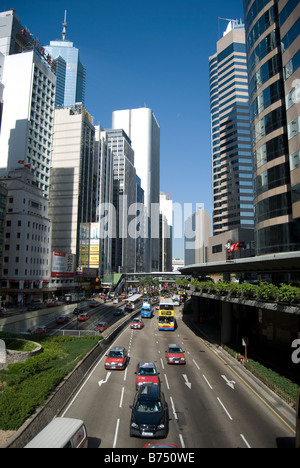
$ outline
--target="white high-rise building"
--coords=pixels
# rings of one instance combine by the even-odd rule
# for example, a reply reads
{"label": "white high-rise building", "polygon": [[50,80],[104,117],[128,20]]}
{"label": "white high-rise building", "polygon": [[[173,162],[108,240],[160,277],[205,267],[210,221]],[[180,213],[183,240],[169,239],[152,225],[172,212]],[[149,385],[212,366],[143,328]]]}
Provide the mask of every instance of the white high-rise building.
{"label": "white high-rise building", "polygon": [[144,191],[144,204],[148,211],[148,218],[149,218],[147,239],[145,239],[145,271],[158,271],[159,267],[159,197],[160,175],[160,128],[156,119],[151,109],[147,108],[138,108],[140,109],[119,110],[112,113],[112,129],[123,129],[131,140],[134,153],[136,173],[141,180],[141,187]]}
{"label": "white high-rise building", "polygon": [[81,104],[73,108],[60,109],[55,111],[55,116],[53,146],[51,174],[51,184],[49,208],[49,216],[52,222],[52,249],[58,251],[76,255],[77,266],[80,265],[80,223],[88,224],[95,221],[96,211],[96,201],[94,197],[95,183],[94,150],[95,129],[91,117]]}
{"label": "white high-rise building", "polygon": [[37,50],[33,50],[5,57],[2,82],[3,86],[3,108],[0,139],[0,175],[6,175],[9,171],[27,165],[36,179],[37,186],[43,190],[44,196],[48,197],[51,157],[51,150],[53,127],[55,92],[56,78],[55,73],[51,65],[39,54]]}

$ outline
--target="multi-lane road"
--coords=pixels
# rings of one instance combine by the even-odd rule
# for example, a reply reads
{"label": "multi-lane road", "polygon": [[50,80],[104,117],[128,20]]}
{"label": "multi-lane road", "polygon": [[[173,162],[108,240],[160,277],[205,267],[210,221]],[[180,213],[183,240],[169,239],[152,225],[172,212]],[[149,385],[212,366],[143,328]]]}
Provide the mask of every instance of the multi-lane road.
{"label": "multi-lane road", "polygon": [[[129,353],[130,359],[125,371],[107,371],[104,367],[105,356],[101,357],[60,416],[79,418],[85,421],[89,438],[89,447],[110,448],[140,448],[151,439],[130,438],[129,431],[131,408],[135,393],[135,374],[136,366],[139,361],[154,361],[160,374],[161,385],[168,403],[170,420],[168,437],[162,442],[176,445],[180,448],[244,447],[293,447],[295,443],[295,415],[289,408],[272,394],[258,385],[237,361],[232,360],[221,350],[216,348],[197,336],[183,322],[178,312],[177,320],[178,326],[175,332],[163,332],[157,330],[157,316],[150,319],[143,319],[145,326],[142,330],[131,329],[129,324],[110,346],[125,346]],[[168,343],[178,343],[184,349],[186,357],[186,365],[168,365],[165,356],[165,348]],[[113,314],[111,309],[108,313]]]}

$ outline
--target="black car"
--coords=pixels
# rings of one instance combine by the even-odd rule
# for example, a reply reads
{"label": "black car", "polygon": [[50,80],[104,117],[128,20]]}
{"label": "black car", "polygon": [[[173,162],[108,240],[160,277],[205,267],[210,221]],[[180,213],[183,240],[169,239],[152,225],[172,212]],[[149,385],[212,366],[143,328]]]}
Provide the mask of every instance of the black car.
{"label": "black car", "polygon": [[114,313],[113,315],[115,316],[119,316],[123,315],[123,310],[121,308],[117,308]]}
{"label": "black car", "polygon": [[164,394],[160,389],[160,385],[151,384],[147,384],[141,386],[136,394],[133,404],[130,408],[132,409],[130,428],[130,436],[150,438],[163,438],[167,437],[169,425],[169,416],[168,405],[165,399]]}

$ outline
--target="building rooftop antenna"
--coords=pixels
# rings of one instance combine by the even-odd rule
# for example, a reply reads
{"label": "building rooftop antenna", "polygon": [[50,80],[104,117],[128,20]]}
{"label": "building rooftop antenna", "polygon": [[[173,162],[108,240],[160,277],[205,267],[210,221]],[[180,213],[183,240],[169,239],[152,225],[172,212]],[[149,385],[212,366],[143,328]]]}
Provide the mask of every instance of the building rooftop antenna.
{"label": "building rooftop antenna", "polygon": [[233,19],[218,17],[218,35],[220,39],[220,20],[222,20],[226,21],[231,22],[236,25],[238,24],[238,20],[237,19]]}
{"label": "building rooftop antenna", "polygon": [[62,36],[63,41],[65,41],[66,37],[66,30],[67,24],[66,19],[67,11],[65,10],[64,22],[62,23],[63,27]]}

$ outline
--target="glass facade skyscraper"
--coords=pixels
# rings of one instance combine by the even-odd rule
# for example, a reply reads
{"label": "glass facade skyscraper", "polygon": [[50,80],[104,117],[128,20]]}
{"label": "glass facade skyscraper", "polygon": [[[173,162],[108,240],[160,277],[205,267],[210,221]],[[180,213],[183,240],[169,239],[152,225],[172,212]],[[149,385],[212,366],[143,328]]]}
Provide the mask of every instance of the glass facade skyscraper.
{"label": "glass facade skyscraper", "polygon": [[299,70],[300,61],[299,42],[300,21],[299,17],[300,7],[299,0],[244,0],[245,23],[248,60],[251,130],[254,162],[255,202],[255,239],[257,255],[281,252],[300,250],[300,163]]}
{"label": "glass facade skyscraper", "polygon": [[76,103],[80,103],[85,104],[85,94],[86,70],[84,66],[80,61],[79,54],[79,50],[75,47],[71,41],[65,39],[66,29],[65,31],[66,22],[63,22],[64,27],[62,40],[50,41],[50,45],[44,47],[46,51],[50,55],[56,63],[57,85],[56,103],[55,101],[56,108],[65,107],[74,107]]}
{"label": "glass facade skyscraper", "polygon": [[211,125],[212,141],[213,206],[213,236],[218,235],[236,228],[254,229],[253,195],[253,163],[251,147],[248,82],[244,25],[236,21],[230,21],[226,31],[223,36],[217,43],[217,53],[209,58],[210,74]]}

